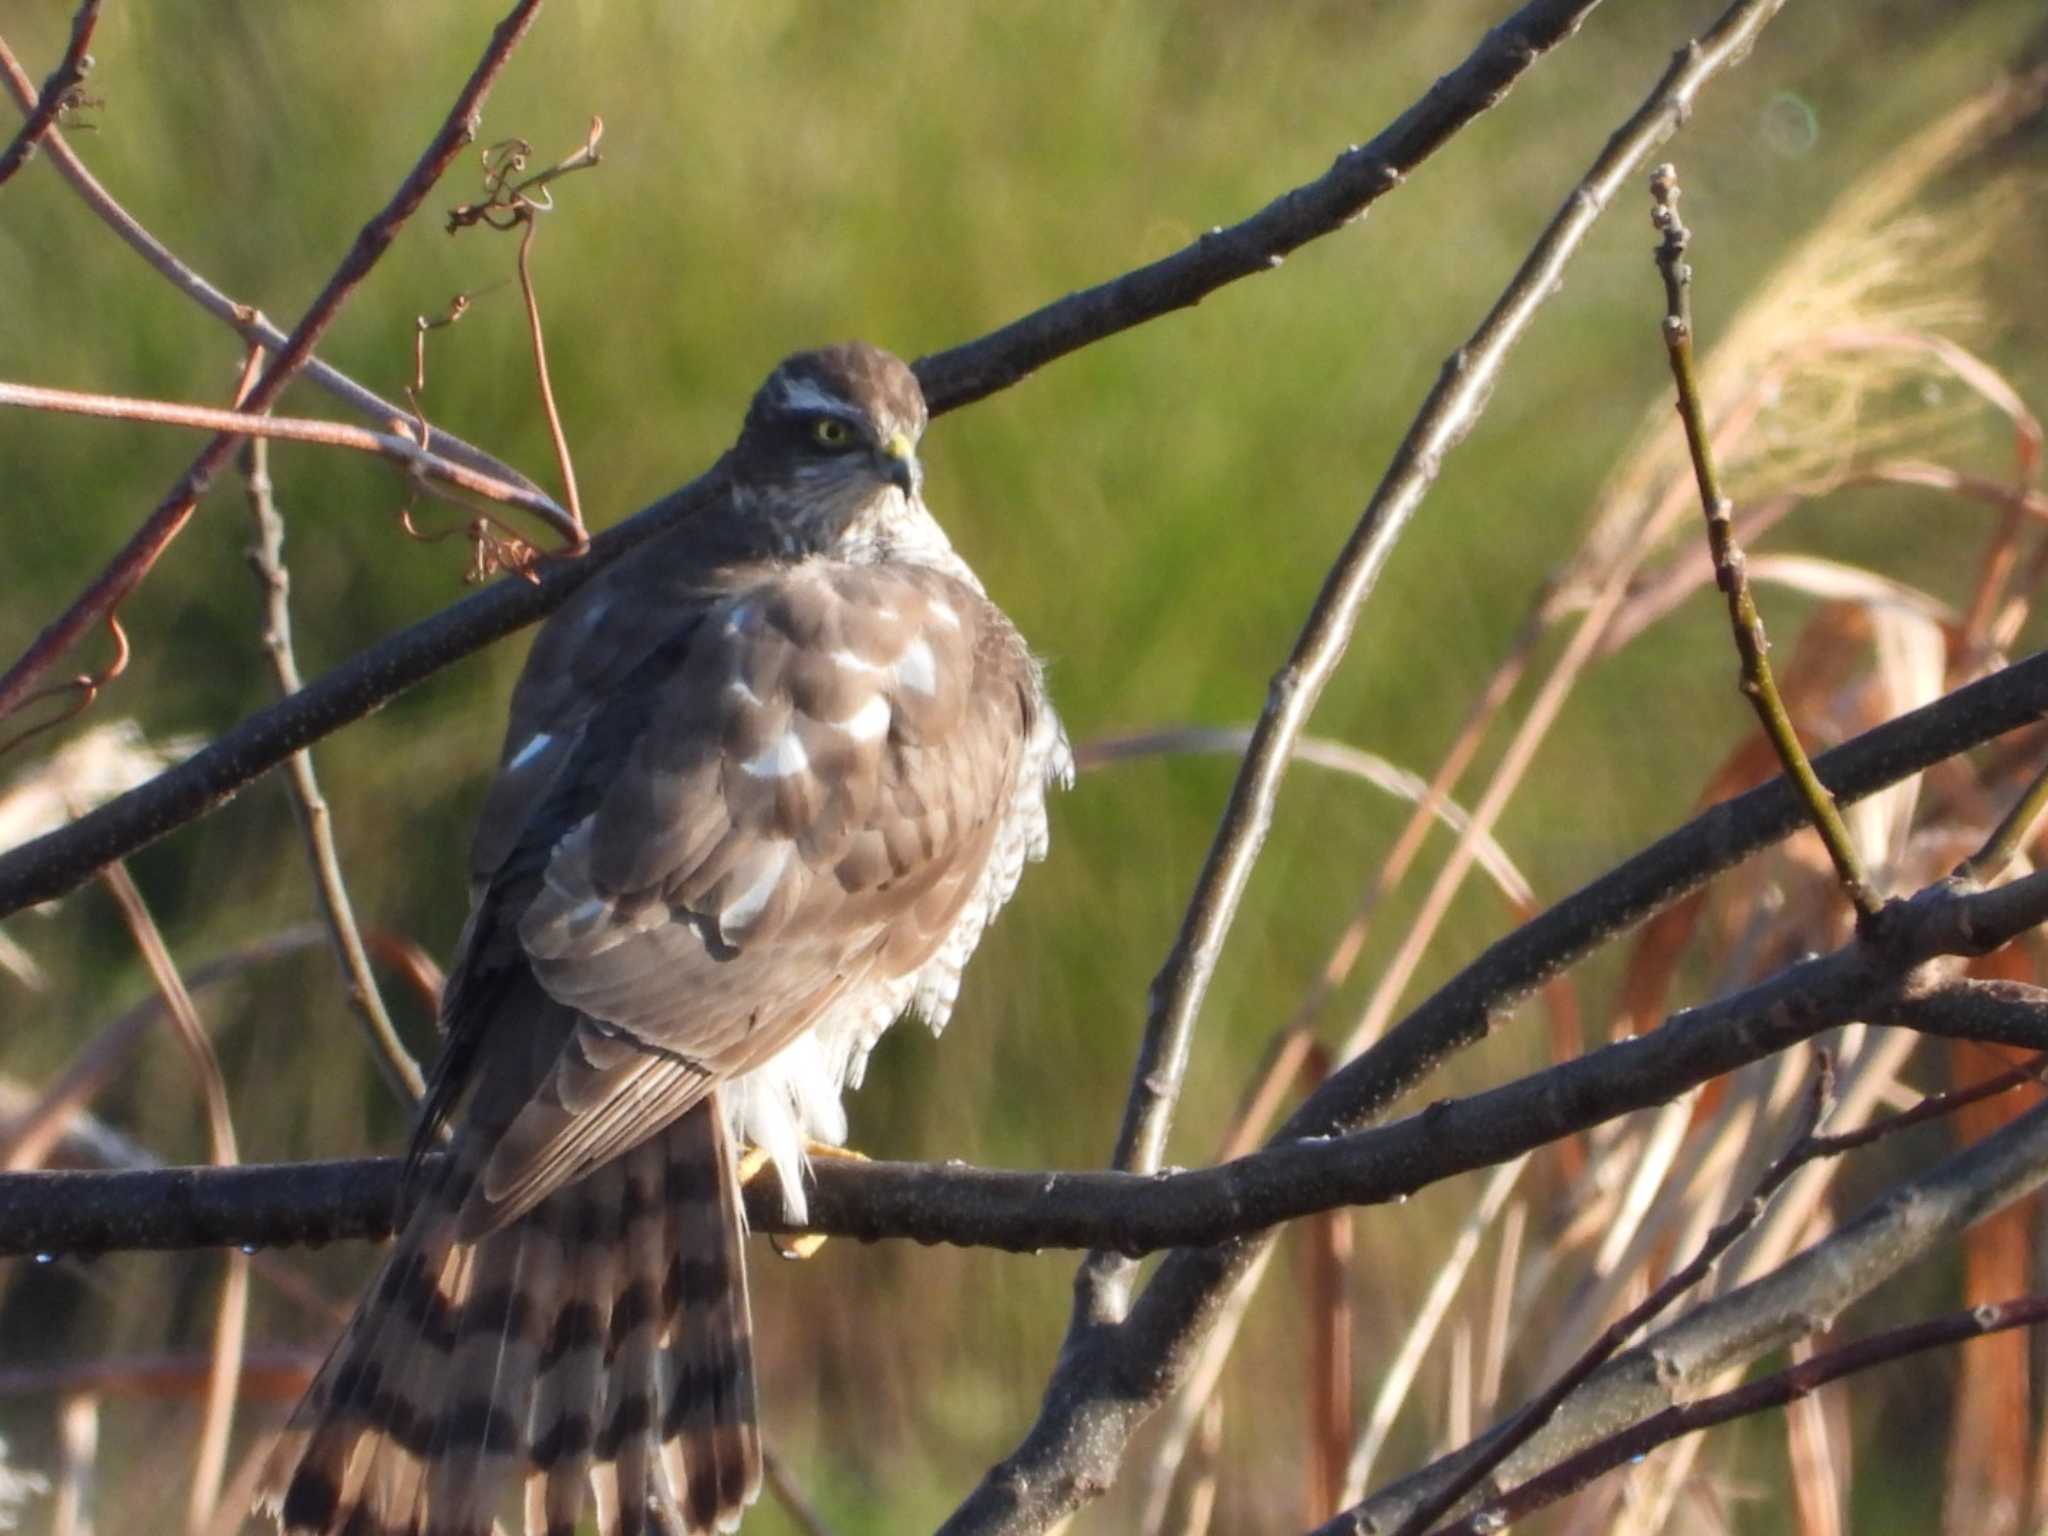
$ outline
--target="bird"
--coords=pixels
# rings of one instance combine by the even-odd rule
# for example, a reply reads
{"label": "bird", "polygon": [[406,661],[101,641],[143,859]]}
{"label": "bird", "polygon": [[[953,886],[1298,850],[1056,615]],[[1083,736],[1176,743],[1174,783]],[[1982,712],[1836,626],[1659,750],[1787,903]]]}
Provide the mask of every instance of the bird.
{"label": "bird", "polygon": [[1072,757],[1037,658],[925,507],[917,448],[929,414],[915,373],[886,350],[855,341],[786,357],[754,394],[710,505],[593,576],[542,628],[519,680],[468,860],[471,906],[440,1009],[442,1040],[407,1167],[409,1215],[362,1302],[279,1436],[258,1499],[286,1536],[484,1536],[516,1493],[528,1536],[569,1536],[591,1503],[604,1536],[736,1530],[762,1481],[739,1165],[743,1146],[774,1165],[789,1219],[804,1220],[807,1157],[846,1138],[843,1098],[891,1022],[915,1012],[937,1033],[952,1013],[964,965],[1028,862],[1046,854],[1048,789],[1072,782]]}

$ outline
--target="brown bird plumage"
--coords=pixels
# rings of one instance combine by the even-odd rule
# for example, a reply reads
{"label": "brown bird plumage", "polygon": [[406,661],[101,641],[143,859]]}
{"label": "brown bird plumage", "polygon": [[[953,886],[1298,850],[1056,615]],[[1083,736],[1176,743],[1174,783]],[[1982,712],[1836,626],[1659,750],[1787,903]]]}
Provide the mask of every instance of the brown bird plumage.
{"label": "brown bird plumage", "polygon": [[968,954],[1045,839],[1044,791],[1071,766],[1035,660],[923,507],[914,447],[927,415],[913,374],[887,352],[855,343],[786,359],[760,389],[730,460],[730,498],[595,578],[542,630],[514,696],[507,738],[471,852],[473,908],[443,1006],[446,1039],[415,1150],[449,1128],[449,1156],[418,1167],[416,1206],[388,1261],[285,1431],[264,1482],[284,1533],[483,1536],[512,1487],[523,1486],[525,1530],[567,1536],[592,1489],[602,1532],[734,1530],[761,1479],[734,1144],[756,1143],[777,1163],[791,1214],[802,1215],[802,1143],[842,1139],[841,1087],[855,1084],[880,1033],[908,1008],[943,1026]]}

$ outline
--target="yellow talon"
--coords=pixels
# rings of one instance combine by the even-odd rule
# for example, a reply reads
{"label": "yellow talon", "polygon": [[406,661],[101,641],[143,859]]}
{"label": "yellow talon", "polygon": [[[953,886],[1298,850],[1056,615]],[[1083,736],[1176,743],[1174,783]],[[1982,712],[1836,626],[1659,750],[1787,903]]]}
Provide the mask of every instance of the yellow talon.
{"label": "yellow talon", "polygon": [[[794,1236],[769,1234],[769,1239],[780,1257],[793,1261],[805,1260],[814,1256],[828,1240],[828,1233],[804,1233]],[[738,1179],[743,1186],[751,1185],[770,1165],[769,1154],[759,1147],[751,1147],[741,1155],[738,1166]],[[811,1160],[832,1159],[864,1162],[871,1161],[866,1155],[850,1148],[808,1140],[804,1147],[805,1157]]]}

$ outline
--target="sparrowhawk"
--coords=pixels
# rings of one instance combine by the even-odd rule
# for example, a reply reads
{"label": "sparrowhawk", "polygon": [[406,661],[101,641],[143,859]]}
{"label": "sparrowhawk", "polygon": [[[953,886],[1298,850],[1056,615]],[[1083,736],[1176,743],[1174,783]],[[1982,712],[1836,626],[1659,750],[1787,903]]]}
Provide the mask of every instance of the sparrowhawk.
{"label": "sparrowhawk", "polygon": [[[915,375],[890,353],[858,342],[788,357],[754,396],[715,504],[593,577],[541,631],[522,675],[470,858],[472,906],[441,1009],[445,1038],[415,1144],[413,1211],[380,1274],[290,1421],[264,1482],[284,1532],[483,1536],[510,1490],[523,1488],[526,1531],[568,1536],[591,1488],[603,1532],[733,1530],[762,1478],[734,1145],[757,1145],[776,1165],[789,1214],[802,1217],[804,1143],[843,1140],[842,1087],[857,1085],[877,1037],[907,1009],[942,1027],[982,929],[1046,845],[1045,790],[1072,767],[1037,661],[923,505],[916,445],[928,415]],[[420,1157],[445,1127],[446,1157]]]}

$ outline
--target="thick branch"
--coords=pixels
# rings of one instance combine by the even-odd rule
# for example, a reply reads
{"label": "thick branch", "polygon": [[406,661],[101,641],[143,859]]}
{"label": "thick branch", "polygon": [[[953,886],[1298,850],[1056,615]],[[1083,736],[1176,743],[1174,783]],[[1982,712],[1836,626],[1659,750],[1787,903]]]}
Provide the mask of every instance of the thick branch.
{"label": "thick branch", "polygon": [[[1216,1167],[1152,1177],[1110,1172],[1020,1172],[931,1165],[823,1160],[814,1168],[808,1227],[790,1229],[771,1180],[748,1188],[749,1217],[759,1229],[1031,1251],[1051,1247],[1098,1247],[1129,1254],[1220,1243],[1320,1210],[1398,1200],[1458,1173],[1497,1164],[1604,1121],[1660,1102],[1854,1018],[1896,1015],[1919,1026],[2001,1044],[2048,1045],[2048,993],[2004,983],[1996,992],[1960,983],[1932,984],[1922,968],[1941,954],[1976,953],[2048,920],[2048,873],[1987,893],[1961,894],[1942,886],[1888,909],[1876,932],[1725,999],[1676,1015],[1660,1028],[1468,1099],[1440,1103],[1391,1126],[1326,1140],[1286,1141]],[[388,1235],[399,1197],[399,1160],[227,1169],[0,1175],[0,1254],[283,1244]],[[1943,1008],[1940,1000],[1959,990],[1959,1006]]]}

